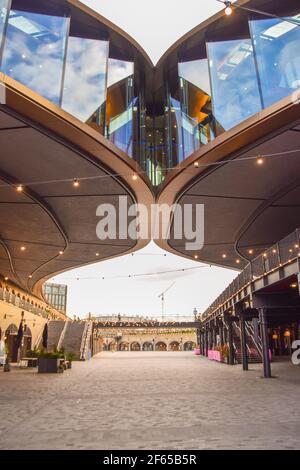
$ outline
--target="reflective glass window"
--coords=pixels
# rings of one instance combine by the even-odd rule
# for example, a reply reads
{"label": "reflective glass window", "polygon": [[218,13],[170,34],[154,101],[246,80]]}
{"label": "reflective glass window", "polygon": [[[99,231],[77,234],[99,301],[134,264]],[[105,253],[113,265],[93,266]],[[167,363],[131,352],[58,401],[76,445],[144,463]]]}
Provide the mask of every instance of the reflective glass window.
{"label": "reflective glass window", "polygon": [[182,125],[182,136],[184,157],[188,156],[197,150],[200,146],[208,143],[214,137],[211,98],[210,83],[208,65],[207,59],[179,63],[178,68],[180,83],[182,118],[181,127]]}
{"label": "reflective glass window", "polygon": [[299,26],[283,20],[277,19],[262,19],[250,21],[250,28],[252,33],[263,98],[264,106],[266,107],[293,93],[296,89],[300,88],[300,50],[299,46],[300,40],[300,14],[289,19],[299,23]]}
{"label": "reflective glass window", "polygon": [[7,19],[9,12],[9,10],[10,0],[0,0],[0,50],[2,50],[3,38],[4,30]]}
{"label": "reflective glass window", "polygon": [[252,43],[250,39],[233,40],[216,42],[210,42],[207,44],[209,60],[211,79],[214,118],[215,116],[217,132],[220,133],[228,130],[262,109],[261,101],[254,59]]}
{"label": "reflective glass window", "polygon": [[89,122],[91,125],[100,126],[103,133],[104,121],[104,115],[106,95],[106,88],[107,66],[109,42],[93,38],[77,37],[71,33],[68,40],[67,54],[63,94],[62,107],[71,114],[75,116],[83,122]]}
{"label": "reflective glass window", "polygon": [[138,100],[134,95],[134,64],[130,62],[109,58],[108,63],[107,94],[106,111],[106,137],[112,141],[115,145],[132,157],[133,152],[133,113],[137,111]]}
{"label": "reflective glass window", "polygon": [[61,7],[53,6],[51,1],[44,3],[45,12],[40,13],[41,7],[36,9],[40,12],[37,13],[26,9],[26,2],[21,2],[17,0],[12,2],[11,10],[9,15],[2,62],[2,71],[54,103],[60,105],[64,57],[69,20],[66,16],[67,12]]}

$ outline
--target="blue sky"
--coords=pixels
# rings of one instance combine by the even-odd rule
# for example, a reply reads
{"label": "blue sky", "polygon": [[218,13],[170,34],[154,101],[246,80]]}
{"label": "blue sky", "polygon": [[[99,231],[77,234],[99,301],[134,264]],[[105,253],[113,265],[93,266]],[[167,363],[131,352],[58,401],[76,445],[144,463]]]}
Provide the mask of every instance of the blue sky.
{"label": "blue sky", "polygon": [[[199,269],[155,275],[150,274],[187,268],[200,267],[197,263],[169,253],[165,253],[152,243],[136,254],[125,256],[68,272],[56,277],[55,281],[67,284],[69,288],[68,313],[84,317],[89,311],[93,314],[122,314],[156,316],[161,315],[161,302],[158,295],[170,285],[176,282],[166,295],[165,306],[165,315],[191,315],[194,308],[202,312],[231,281],[238,273],[225,269],[206,266]],[[172,0],[125,0],[84,0],[85,3],[122,28],[141,44],[155,63],[165,51],[170,46],[185,33],[222,8],[221,4],[214,0],[187,0],[183,3]],[[126,276],[143,273],[148,276],[126,278]]]}

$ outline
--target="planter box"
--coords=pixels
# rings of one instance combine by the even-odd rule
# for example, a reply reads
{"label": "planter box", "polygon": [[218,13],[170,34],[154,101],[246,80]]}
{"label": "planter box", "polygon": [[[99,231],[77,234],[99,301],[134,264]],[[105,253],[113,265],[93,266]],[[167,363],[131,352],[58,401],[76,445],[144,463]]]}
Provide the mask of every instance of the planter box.
{"label": "planter box", "polygon": [[39,358],[38,361],[38,373],[58,373],[59,359],[53,358]]}
{"label": "planter box", "polygon": [[208,352],[208,357],[211,361],[212,360],[219,362],[225,362],[225,358],[224,357],[221,353],[220,351],[210,350]]}
{"label": "planter box", "polygon": [[194,350],[194,354],[196,355],[200,355],[200,349],[199,348],[195,348]]}

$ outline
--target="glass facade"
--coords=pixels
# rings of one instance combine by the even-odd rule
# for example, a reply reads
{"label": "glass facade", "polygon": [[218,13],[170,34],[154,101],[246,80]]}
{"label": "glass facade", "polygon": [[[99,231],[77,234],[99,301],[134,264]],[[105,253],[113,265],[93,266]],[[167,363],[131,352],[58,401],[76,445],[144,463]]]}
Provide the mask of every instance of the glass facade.
{"label": "glass facade", "polygon": [[300,38],[300,13],[289,19],[293,21],[299,22],[299,26],[283,20],[275,19],[261,19],[249,21],[252,34],[261,86],[264,107],[267,107],[287,96],[293,93],[296,89],[300,88],[300,50],[299,46]]}
{"label": "glass facade", "polygon": [[218,133],[226,131],[233,127],[262,109],[254,59],[253,49],[251,39],[243,39],[241,40],[236,40],[216,42],[210,42],[207,44],[210,67],[213,101],[213,109]]}
{"label": "glass facade", "polygon": [[8,20],[2,60],[2,71],[16,80],[25,85],[57,105],[61,104],[61,94],[65,51],[69,22],[67,15],[67,10],[62,5],[58,6],[49,2],[45,3],[46,7],[44,12],[41,12],[41,8],[37,8],[38,13],[27,8],[25,3],[13,0]]}
{"label": "glass facade", "polygon": [[62,102],[62,108],[82,121],[101,128],[103,134],[105,111],[107,70],[108,50],[109,42],[91,38],[83,38],[70,35],[68,41],[64,83]]}
{"label": "glass facade", "polygon": [[107,88],[106,115],[106,124],[105,135],[110,140],[118,147],[130,156],[133,157],[133,142],[134,138],[133,127],[133,113],[137,111],[138,100],[134,94],[134,62],[121,61],[109,58],[108,63]]}
{"label": "glass facade", "polygon": [[45,298],[48,303],[58,310],[64,313],[66,313],[67,305],[67,285],[60,284],[46,283],[45,283],[43,287],[43,293]]}
{"label": "glass facade", "polygon": [[214,138],[214,123],[212,114],[211,91],[208,64],[208,59],[201,59],[199,60],[179,63],[178,70],[179,74],[181,98],[181,118],[182,140],[184,158],[196,151],[201,145],[205,145]]}
{"label": "glass facade", "polygon": [[268,4],[281,19],[243,12],[242,20],[236,21],[234,28],[225,16],[200,34],[198,43],[194,36],[181,45],[171,57],[166,59],[163,66],[152,70],[132,44],[89,15],[65,0],[0,0],[0,49],[1,71],[18,81],[98,131],[139,164],[149,177],[153,185],[160,185],[169,170],[221,134],[300,88],[300,8],[296,0]]}

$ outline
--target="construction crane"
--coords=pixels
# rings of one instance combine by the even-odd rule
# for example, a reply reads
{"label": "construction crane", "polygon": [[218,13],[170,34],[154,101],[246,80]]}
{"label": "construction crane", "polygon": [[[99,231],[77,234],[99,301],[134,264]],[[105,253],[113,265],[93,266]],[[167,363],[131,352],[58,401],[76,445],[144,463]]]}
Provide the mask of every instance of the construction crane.
{"label": "construction crane", "polygon": [[167,291],[168,291],[175,285],[176,281],[174,281],[171,285],[158,296],[158,298],[161,298],[162,306],[162,314],[161,318],[163,322],[164,319],[164,309],[165,295]]}

